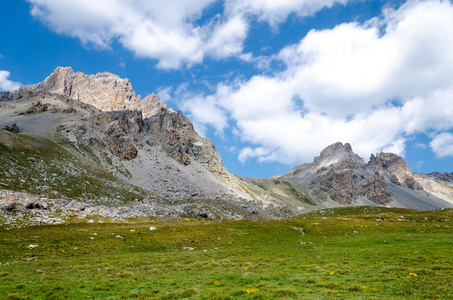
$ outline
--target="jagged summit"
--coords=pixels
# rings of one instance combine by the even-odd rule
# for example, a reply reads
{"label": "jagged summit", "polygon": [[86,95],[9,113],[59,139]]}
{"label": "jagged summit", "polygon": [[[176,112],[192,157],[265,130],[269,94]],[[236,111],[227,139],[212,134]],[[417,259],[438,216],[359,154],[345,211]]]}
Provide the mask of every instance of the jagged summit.
{"label": "jagged summit", "polygon": [[320,156],[315,157],[313,162],[313,166],[320,167],[326,167],[330,165],[334,165],[339,164],[347,165],[353,167],[364,167],[365,163],[363,159],[353,152],[351,145],[349,143],[345,143],[337,142],[325,148],[320,154]]}
{"label": "jagged summit", "polygon": [[[15,91],[0,93],[0,129],[0,143],[18,153],[23,153],[24,139],[44,141],[44,144],[27,142],[29,149],[24,152],[37,154],[32,157],[20,157],[24,171],[19,176],[15,157],[0,157],[0,175],[4,174],[8,181],[0,177],[0,185],[13,190],[35,194],[47,198],[57,195],[63,199],[77,200],[94,205],[104,204],[117,205],[119,200],[131,201],[116,194],[140,190],[140,197],[151,192],[153,201],[148,199],[145,205],[152,208],[146,214],[174,216],[199,216],[213,219],[234,218],[271,218],[296,215],[301,204],[292,199],[278,199],[263,190],[259,191],[235,175],[230,174],[224,167],[213,143],[196,132],[190,120],[179,111],[168,109],[160,103],[158,95],[149,96],[142,100],[136,94],[128,80],[107,72],[88,76],[69,67],[59,67],[42,82],[30,87],[22,87]],[[49,153],[49,159],[41,158],[44,145],[51,145],[56,153]],[[52,183],[41,182],[35,178],[50,178],[47,173],[52,168]],[[143,215],[143,210],[133,208],[133,215]],[[174,204],[173,200],[182,201],[184,208]],[[101,187],[103,180],[108,188],[104,191]],[[71,169],[71,176],[67,177],[67,169]],[[164,205],[154,205],[163,200]],[[193,204],[185,206],[186,201]],[[111,189],[115,185],[119,190]],[[67,157],[71,157],[70,164]]]}
{"label": "jagged summit", "polygon": [[[4,187],[45,197],[56,195],[98,205],[101,198],[104,204],[116,205],[120,193],[140,189],[161,198],[162,205],[155,206],[157,200],[140,204],[150,215],[188,215],[193,211],[203,218],[269,218],[293,216],[314,208],[357,205],[381,205],[419,209],[433,209],[453,206],[452,174],[413,174],[402,157],[392,153],[372,154],[368,165],[361,157],[354,153],[350,144],[338,142],[327,147],[310,163],[298,166],[286,174],[269,179],[241,178],[227,171],[213,143],[196,132],[190,120],[179,111],[168,109],[160,103],[158,95],[151,95],[143,99],[135,93],[129,80],[107,72],[88,76],[69,67],[59,67],[42,82],[30,87],[22,87],[15,91],[0,93],[0,142],[3,146],[14,150],[16,157],[0,156],[0,184]],[[51,145],[53,153],[46,160],[42,158],[44,145]],[[119,189],[100,191],[98,187],[105,185]],[[183,207],[175,206],[173,200],[182,201]],[[133,213],[140,215],[143,211],[132,208]],[[185,201],[191,201],[195,205],[187,206]],[[64,153],[72,157],[70,163]],[[25,152],[35,154],[23,157]],[[50,177],[47,170],[53,170]],[[77,193],[73,193],[75,183]]]}
{"label": "jagged summit", "polygon": [[108,72],[102,72],[95,75],[87,75],[81,72],[75,73],[71,67],[57,67],[43,82],[36,84],[31,87],[22,87],[17,91],[10,92],[10,98],[18,98],[18,96],[23,96],[30,92],[41,92],[57,94],[91,105],[103,111],[115,111],[127,109],[132,110],[141,110],[144,118],[147,118],[159,112],[161,108],[166,108],[166,106],[161,104],[158,96],[154,94],[149,95],[142,100],[140,95],[136,95],[128,78],[123,79],[116,75]]}
{"label": "jagged summit", "polygon": [[[310,197],[318,201],[325,206],[352,205],[386,205],[419,209],[431,209],[443,207],[451,207],[453,202],[449,188],[445,188],[429,179],[427,175],[415,177],[403,158],[393,153],[379,153],[371,155],[370,161],[366,164],[363,159],[354,153],[350,144],[338,142],[325,148],[314,160],[312,164],[306,164],[296,167],[289,172],[277,178],[282,181],[289,181]],[[449,179],[448,173],[441,178]],[[443,199],[436,198],[428,193],[438,196]]]}
{"label": "jagged summit", "polygon": [[377,172],[383,177],[387,179],[396,185],[404,184],[411,189],[416,189],[420,190],[423,189],[415,180],[413,174],[411,170],[407,165],[403,158],[393,153],[386,153],[380,152],[375,155],[371,154],[370,160],[367,165],[368,169],[373,172]]}

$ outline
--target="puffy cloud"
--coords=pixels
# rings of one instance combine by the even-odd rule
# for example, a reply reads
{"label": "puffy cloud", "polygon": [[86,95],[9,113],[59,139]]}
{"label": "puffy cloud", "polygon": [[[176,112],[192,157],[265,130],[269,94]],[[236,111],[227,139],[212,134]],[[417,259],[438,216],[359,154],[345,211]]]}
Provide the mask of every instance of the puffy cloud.
{"label": "puffy cloud", "polygon": [[[291,164],[309,161],[327,145],[339,141],[352,143],[355,152],[366,158],[373,152],[386,151],[404,155],[406,140],[413,134],[447,131],[453,128],[453,45],[453,32],[448,28],[453,28],[453,6],[451,1],[427,1],[409,1],[396,10],[386,9],[381,17],[370,20],[364,24],[354,23],[341,24],[332,29],[310,32],[297,44],[288,46],[272,59],[285,62],[286,69],[271,75],[258,75],[243,81],[219,84],[214,94],[204,97],[210,102],[216,102],[217,107],[236,123],[235,131],[243,142],[254,144],[255,148],[248,146],[239,152],[239,160],[244,163],[248,159],[254,158],[260,161],[276,161]],[[431,144],[432,150],[446,139],[445,135]]]}
{"label": "puffy cloud", "polygon": [[193,24],[193,21],[201,16],[202,11],[215,0],[197,0],[193,1],[175,0],[164,1],[108,0],[92,1],[88,0],[72,1],[48,0],[28,0],[32,5],[32,15],[41,20],[57,33],[63,33],[78,38],[84,43],[93,45],[99,48],[108,48],[113,39],[117,39],[128,49],[134,52],[137,56],[158,59],[158,67],[166,69],[178,68],[184,63],[190,64],[202,62],[204,52],[200,49],[203,41],[200,27]]}
{"label": "puffy cloud", "polygon": [[27,0],[31,5],[31,14],[57,33],[69,35],[80,39],[82,43],[102,49],[108,48],[113,40],[117,40],[126,48],[134,52],[137,56],[159,60],[156,67],[164,69],[177,69],[184,65],[189,66],[202,62],[206,55],[219,59],[234,56],[244,59],[250,59],[250,56],[243,56],[243,43],[247,36],[249,28],[250,16],[256,16],[261,20],[268,22],[273,26],[284,20],[290,13],[295,12],[301,16],[311,15],[325,7],[329,7],[335,3],[345,3],[350,0],[296,0],[274,1],[242,1],[230,0],[224,1],[224,11],[220,15],[204,16],[209,6],[221,0],[177,0],[157,1],[135,0],[84,0],[72,1],[50,0]]}
{"label": "puffy cloud", "polygon": [[9,91],[18,89],[21,85],[20,83],[16,82],[14,82],[8,79],[10,76],[10,71],[0,70],[0,91]]}
{"label": "puffy cloud", "polygon": [[250,158],[257,158],[259,162],[273,161],[277,161],[276,154],[277,153],[272,152],[267,149],[263,147],[254,148],[246,147],[241,150],[238,157],[239,161],[243,164]]}
{"label": "puffy cloud", "polygon": [[453,69],[453,57],[450,52],[453,48],[453,32],[447,28],[453,28],[453,7],[449,1],[410,1],[397,10],[387,10],[379,22],[375,21],[364,24],[352,23],[342,24],[330,30],[317,31],[313,30],[296,45],[289,46],[282,50],[278,57],[288,64],[288,79],[292,78],[295,91],[309,110],[344,116],[385,104],[391,99],[403,102],[417,96],[427,96],[437,90],[450,88],[453,84],[453,77],[449,76]]}
{"label": "puffy cloud", "polygon": [[452,134],[448,132],[443,132],[434,137],[430,144],[431,149],[435,153],[437,157],[441,158],[449,156],[453,156],[453,134]]}
{"label": "puffy cloud", "polygon": [[212,34],[208,42],[205,46],[205,51],[213,57],[218,58],[224,58],[235,55],[241,55],[243,48],[243,42],[247,35],[249,26],[245,20],[239,16],[234,16],[229,19],[223,23],[217,24],[217,26],[213,26]]}
{"label": "puffy cloud", "polygon": [[[453,83],[450,89],[433,91],[430,95],[412,98],[406,102],[402,108],[401,115],[400,117],[404,120],[404,130],[407,134],[411,134],[419,132],[426,132],[427,130],[442,131],[453,128]],[[453,72],[453,69],[449,72]]]}
{"label": "puffy cloud", "polygon": [[226,115],[224,111],[220,108],[216,102],[214,97],[210,96],[205,98],[200,96],[194,95],[186,95],[187,99],[185,99],[179,104],[179,108],[189,112],[189,116],[194,125],[195,130],[201,135],[205,137],[207,130],[206,125],[208,124],[214,127],[217,135],[223,136],[223,130],[227,125],[228,120]]}

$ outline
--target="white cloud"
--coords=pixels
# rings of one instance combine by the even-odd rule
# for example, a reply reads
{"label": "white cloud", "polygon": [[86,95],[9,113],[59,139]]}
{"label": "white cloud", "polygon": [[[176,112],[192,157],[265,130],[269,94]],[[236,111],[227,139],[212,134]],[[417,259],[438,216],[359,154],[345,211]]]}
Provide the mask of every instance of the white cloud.
{"label": "white cloud", "polygon": [[410,1],[397,10],[387,10],[381,22],[370,22],[364,25],[356,23],[341,24],[330,30],[312,31],[298,44],[289,46],[282,50],[278,57],[288,64],[287,77],[293,79],[294,89],[309,110],[344,116],[385,104],[390,98],[403,102],[416,96],[426,97],[435,91],[450,88],[453,84],[453,77],[448,75],[453,71],[453,32],[447,28],[453,28],[453,7],[448,1]]}
{"label": "white cloud", "polygon": [[179,107],[181,110],[188,111],[190,120],[192,121],[197,132],[202,136],[206,136],[207,129],[205,125],[209,124],[215,128],[217,135],[223,136],[223,130],[227,125],[228,120],[226,115],[224,111],[218,106],[214,97],[210,96],[204,98],[200,96],[194,96],[187,94],[185,99],[180,102]]}
{"label": "white cloud", "polygon": [[[157,67],[163,69],[175,69],[200,63],[208,56],[218,59],[234,56],[243,59],[248,57],[242,56],[243,43],[247,36],[249,28],[250,16],[254,16],[275,26],[293,12],[303,17],[311,15],[325,7],[329,7],[334,3],[346,3],[350,0],[297,0],[275,1],[245,1],[225,0],[223,15],[207,16],[202,15],[210,5],[221,0],[176,0],[158,1],[136,0],[84,0],[72,1],[50,0],[26,0],[32,4],[31,14],[59,34],[66,34],[79,39],[84,44],[103,49],[109,47],[113,40],[117,40],[126,48],[134,52],[136,56],[158,60]],[[202,16],[207,18],[200,26],[196,23]]]}
{"label": "white cloud", "polygon": [[453,134],[452,134],[448,132],[443,132],[434,137],[430,144],[431,149],[435,153],[437,157],[441,158],[451,156],[453,156]]}
{"label": "white cloud", "polygon": [[[259,75],[245,81],[219,84],[214,94],[199,98],[198,103],[206,101],[213,103],[237,124],[234,130],[244,143],[253,144],[241,150],[238,158],[242,162],[254,158],[260,161],[274,160],[290,164],[309,161],[329,144],[339,141],[352,143],[355,152],[367,159],[372,152],[387,151],[404,155],[406,142],[410,135],[422,132],[445,131],[453,128],[453,37],[453,5],[448,1],[409,1],[397,10],[387,9],[380,19],[374,19],[364,24],[354,23],[341,24],[332,29],[311,32],[297,44],[286,47],[274,58],[287,64],[286,70],[270,75]],[[264,4],[268,1],[257,1]]]}
{"label": "white cloud", "polygon": [[171,100],[172,98],[171,94],[172,90],[172,87],[170,86],[162,86],[157,89],[156,94],[159,96],[160,100],[161,103],[165,103]]}
{"label": "white cloud", "polygon": [[8,79],[10,76],[10,72],[5,70],[0,70],[0,91],[9,91],[18,89],[21,85],[21,83],[12,81]]}
{"label": "white cloud", "polygon": [[230,0],[225,3],[227,13],[234,15],[250,15],[257,16],[258,20],[268,22],[274,29],[280,23],[284,22],[289,14],[295,12],[298,16],[303,17],[310,16],[314,14],[325,7],[329,8],[334,4],[345,4],[349,2],[349,0],[281,0],[277,1],[273,0]]}
{"label": "white cloud", "polygon": [[238,16],[232,17],[222,24],[217,24],[217,26],[213,26],[213,30],[210,39],[205,47],[207,52],[213,57],[218,58],[224,58],[235,55],[241,55],[243,48],[243,42],[247,36],[248,30],[248,25],[245,19]]}
{"label": "white cloud", "polygon": [[276,155],[276,153],[272,152],[269,150],[263,147],[254,148],[246,147],[240,151],[238,158],[241,163],[243,164],[250,158],[257,158],[259,162],[275,161],[277,160]]}

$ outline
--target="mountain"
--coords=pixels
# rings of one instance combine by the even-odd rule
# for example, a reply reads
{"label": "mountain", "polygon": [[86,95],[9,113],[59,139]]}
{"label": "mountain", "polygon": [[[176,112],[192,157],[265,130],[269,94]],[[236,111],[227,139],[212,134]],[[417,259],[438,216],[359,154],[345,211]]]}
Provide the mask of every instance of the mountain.
{"label": "mountain", "polygon": [[243,178],[227,172],[213,143],[196,132],[190,120],[179,111],[175,111],[160,103],[159,97],[153,94],[142,99],[133,89],[129,81],[107,72],[89,75],[74,71],[69,67],[59,67],[41,83],[0,94],[0,132],[0,212],[16,210],[28,212],[34,209],[85,216],[96,215],[107,217],[160,216],[180,218],[236,219],[268,219],[294,216],[303,212],[324,207],[359,205],[380,205],[421,209],[433,209],[453,206],[453,173],[413,174],[401,157],[390,153],[373,154],[368,163],[353,152],[349,144],[336,143],[326,148],[310,163],[296,167],[286,174],[269,179]]}
{"label": "mountain", "polygon": [[353,152],[350,144],[335,143],[322,151],[320,156],[316,157],[312,163],[297,167],[276,179],[283,181],[288,181],[297,187],[311,198],[316,200],[321,206],[332,207],[342,205],[382,205],[427,210],[448,207],[453,207],[453,185],[445,180],[439,180],[440,176],[424,176],[420,174],[413,174],[402,157],[392,153],[382,153],[372,154],[368,163]]}
{"label": "mountain", "polygon": [[[213,143],[196,132],[188,118],[179,111],[175,111],[161,104],[157,95],[151,95],[143,99],[134,92],[128,80],[106,72],[93,75],[86,75],[68,68],[59,67],[42,82],[31,87],[22,87],[18,90],[0,93],[0,129],[0,158],[1,169],[0,185],[4,190],[27,193],[62,203],[77,200],[87,207],[126,205],[140,215],[145,210],[147,215],[162,215],[180,217],[225,218],[233,219],[242,218],[263,219],[292,216],[298,213],[299,202],[289,199],[277,199],[264,190],[260,191],[225,169]],[[154,209],[143,209],[143,203],[149,203]]]}

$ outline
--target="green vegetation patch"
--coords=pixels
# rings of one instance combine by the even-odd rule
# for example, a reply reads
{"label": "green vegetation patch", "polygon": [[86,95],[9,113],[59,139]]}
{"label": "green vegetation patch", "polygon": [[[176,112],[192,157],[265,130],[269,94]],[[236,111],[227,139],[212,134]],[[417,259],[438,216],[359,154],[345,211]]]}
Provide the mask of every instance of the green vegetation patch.
{"label": "green vegetation patch", "polygon": [[[93,298],[102,299],[303,299],[452,299],[453,270],[452,209],[427,212],[365,207],[350,209],[331,209],[291,219],[268,221],[221,221],[148,222],[100,224],[82,223],[8,230],[0,229],[0,298],[65,299]],[[157,229],[148,230],[152,225]],[[33,248],[28,245],[40,245]]]}
{"label": "green vegetation patch", "polygon": [[[58,198],[77,199],[84,201],[90,200],[100,204],[108,204],[113,202],[120,204],[136,200],[142,200],[148,196],[154,196],[148,192],[120,181],[111,174],[102,169],[99,164],[99,160],[91,148],[85,145],[79,144],[78,153],[74,154],[75,150],[69,151],[50,139],[40,139],[20,134],[14,135],[0,130],[0,188],[40,195],[47,198],[54,199]],[[86,164],[77,155],[85,156]],[[71,142],[66,143],[76,147]]]}

